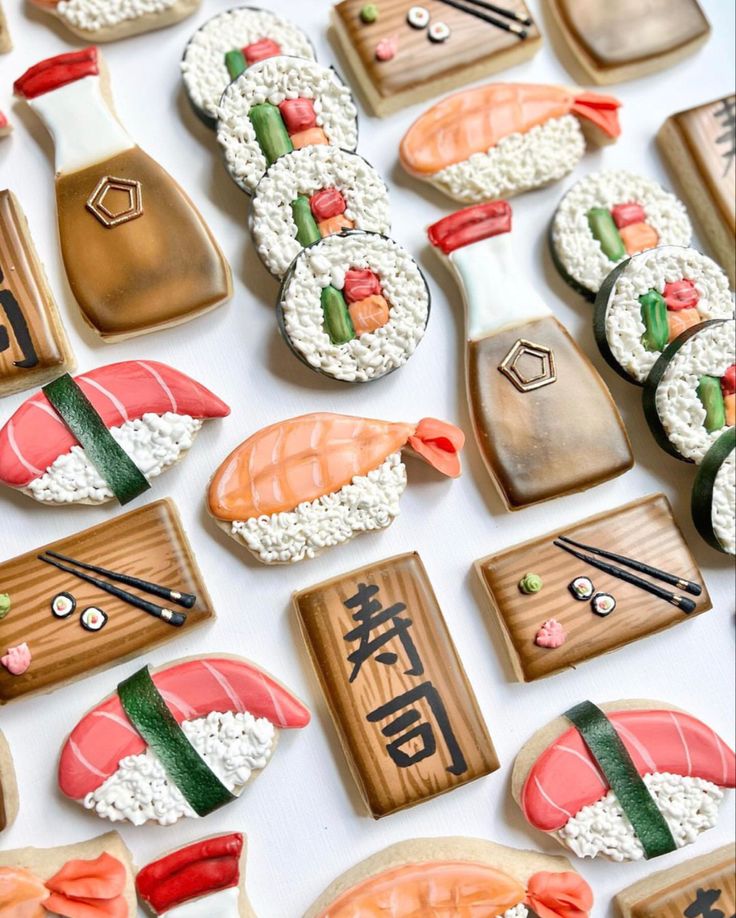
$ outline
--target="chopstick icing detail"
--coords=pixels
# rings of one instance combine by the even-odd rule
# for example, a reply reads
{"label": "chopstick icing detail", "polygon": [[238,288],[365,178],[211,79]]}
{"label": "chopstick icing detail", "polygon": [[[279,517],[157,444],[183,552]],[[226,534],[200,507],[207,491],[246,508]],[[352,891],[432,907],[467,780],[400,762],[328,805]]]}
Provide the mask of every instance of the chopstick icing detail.
{"label": "chopstick icing detail", "polygon": [[516,35],[521,40],[528,38],[528,32],[526,28],[514,22],[507,22],[475,9],[469,8],[456,0],[440,0],[442,3],[481,20],[498,28]]}

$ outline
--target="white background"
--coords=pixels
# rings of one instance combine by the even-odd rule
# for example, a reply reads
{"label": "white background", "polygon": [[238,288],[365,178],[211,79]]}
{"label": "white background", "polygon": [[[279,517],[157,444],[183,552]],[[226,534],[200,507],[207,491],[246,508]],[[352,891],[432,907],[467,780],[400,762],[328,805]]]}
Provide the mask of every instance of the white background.
{"label": "white background", "polygon": [[[600,167],[631,168],[670,184],[655,146],[654,135],[669,113],[722,96],[733,88],[734,3],[730,0],[706,0],[714,34],[704,49],[675,68],[613,89],[624,103],[619,144],[587,155],[574,176],[555,186],[515,199],[513,237],[520,264],[602,372],[619,403],[634,445],[636,469],[607,485],[516,514],[503,511],[471,439],[465,452],[465,475],[457,483],[441,479],[411,459],[401,517],[388,532],[364,536],[311,562],[284,569],[262,568],[213,525],[203,509],[206,483],[221,459],[247,435],[278,419],[320,409],[410,422],[430,414],[468,426],[462,367],[463,320],[456,287],[425,247],[424,226],[451,211],[451,202],[404,177],[396,162],[397,145],[416,112],[404,111],[383,122],[363,115],[359,151],[378,167],[391,187],[395,236],[419,258],[432,286],[433,308],[426,339],[402,371],[363,387],[344,387],[322,379],[295,360],[280,338],[273,310],[277,289],[256,256],[247,231],[248,198],[228,179],[212,135],[191,112],[177,73],[182,49],[193,28],[227,4],[206,0],[198,15],[171,28],[104,47],[119,113],[134,138],[184,185],[211,225],[233,268],[236,295],[228,305],[185,326],[114,345],[103,345],[84,327],[65,280],[57,245],[50,141],[33,114],[11,101],[12,81],[42,58],[80,46],[53,19],[14,0],[5,1],[16,50],[0,58],[0,103],[17,125],[13,137],[0,143],[0,185],[18,193],[70,333],[80,369],[131,358],[161,359],[202,380],[233,407],[231,418],[208,423],[185,462],[156,482],[146,501],[169,495],[177,502],[220,617],[206,630],[194,631],[141,658],[58,691],[1,709],[0,724],[12,745],[20,781],[21,815],[2,839],[2,847],[49,846],[81,840],[112,827],[60,797],[55,786],[55,761],[62,742],[79,717],[140,665],[208,651],[240,652],[273,672],[310,704],[314,723],[302,733],[286,734],[271,764],[244,798],[203,822],[121,829],[140,866],[171,847],[223,830],[245,830],[250,842],[248,889],[260,918],[297,918],[336,875],[390,843],[422,835],[466,834],[562,854],[552,840],[526,826],[508,791],[513,757],[532,732],[579,700],[651,697],[685,707],[730,740],[734,731],[734,600],[730,564],[700,541],[688,516],[693,470],[657,448],[643,420],[638,389],[623,382],[602,362],[592,339],[590,306],[565,286],[550,263],[544,235],[556,202],[574,179]],[[497,746],[503,767],[493,776],[377,823],[364,813],[293,621],[290,592],[395,553],[416,549],[422,555]],[[667,493],[709,585],[715,606],[710,614],[548,680],[527,685],[510,683],[510,672],[470,565],[481,556],[661,489]],[[120,509],[48,509],[5,490],[0,501],[0,558],[6,558],[114,516]],[[734,802],[729,799],[718,826],[695,846],[651,864],[577,863],[596,892],[595,918],[610,915],[612,894],[646,874],[731,840]],[[307,29],[324,64],[337,58],[326,37],[329,0],[263,0]],[[504,74],[508,80],[571,82],[548,42],[536,58]],[[0,420],[5,421],[25,396],[0,402]]]}

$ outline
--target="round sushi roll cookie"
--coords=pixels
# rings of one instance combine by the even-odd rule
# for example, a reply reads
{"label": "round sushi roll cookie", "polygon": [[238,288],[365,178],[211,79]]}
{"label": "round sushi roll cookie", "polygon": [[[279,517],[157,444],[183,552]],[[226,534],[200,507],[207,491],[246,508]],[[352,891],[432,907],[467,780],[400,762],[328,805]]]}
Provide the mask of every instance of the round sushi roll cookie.
{"label": "round sushi roll cookie", "polygon": [[395,241],[375,233],[347,232],[327,237],[307,248],[296,258],[284,279],[280,293],[279,316],[282,333],[294,352],[305,364],[332,378],[348,382],[365,382],[385,376],[408,361],[424,335],[430,311],[430,294],[425,278],[413,258]]}
{"label": "round sushi roll cookie", "polygon": [[689,246],[692,230],[684,205],[675,196],[650,179],[623,171],[591,173],[569,190],[554,213],[550,237],[553,260],[566,282],[588,299],[593,300],[613,268],[629,256],[661,245]]}
{"label": "round sushi roll cookie", "polygon": [[182,75],[188,96],[195,110],[202,119],[211,126],[215,125],[219,101],[228,84],[250,66],[269,57],[284,55],[313,60],[316,56],[310,40],[299,28],[273,12],[252,7],[237,7],[217,14],[206,21],[192,36],[185,49],[181,64]]}
{"label": "round sushi roll cookie", "polygon": [[225,89],[218,107],[217,139],[224,150],[226,165],[234,181],[247,193],[252,194],[269,166],[284,154],[309,146],[330,144],[354,152],[358,139],[357,111],[350,89],[343,84],[334,69],[291,56],[279,56],[260,61],[247,69]]}
{"label": "round sushi roll cookie", "polygon": [[698,470],[692,493],[692,517],[696,527],[707,543],[717,550],[730,555],[736,554],[736,427],[730,427],[719,438],[709,450]]}
{"label": "round sushi roll cookie", "polygon": [[734,313],[734,301],[726,275],[715,262],[695,249],[677,246],[661,246],[632,257],[615,268],[603,283],[595,302],[594,330],[601,353],[610,365],[628,381],[643,385],[651,369],[664,348],[687,329],[712,319],[730,318]]}
{"label": "round sushi roll cookie", "polygon": [[251,229],[259,256],[272,274],[281,278],[303,248],[325,237],[351,228],[387,234],[390,229],[390,213],[388,191],[385,184],[373,167],[359,155],[328,145],[306,146],[277,160],[258,184],[255,191],[251,216]]}
{"label": "round sushi roll cookie", "polygon": [[700,464],[710,448],[724,431],[736,423],[736,321],[731,320],[712,320],[687,330],[668,346],[656,362],[645,383],[643,402],[646,419],[660,446],[672,455],[685,461]]}

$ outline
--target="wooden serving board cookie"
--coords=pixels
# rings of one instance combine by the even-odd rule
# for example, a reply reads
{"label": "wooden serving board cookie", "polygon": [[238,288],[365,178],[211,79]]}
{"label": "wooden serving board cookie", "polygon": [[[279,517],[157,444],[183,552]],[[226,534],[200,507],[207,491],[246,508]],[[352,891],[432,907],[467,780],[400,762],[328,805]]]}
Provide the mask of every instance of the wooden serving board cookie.
{"label": "wooden serving board cookie", "polygon": [[[332,21],[337,42],[344,54],[369,106],[376,115],[384,116],[505,69],[532,57],[540,48],[542,39],[536,24],[527,27],[527,38],[522,38],[436,0],[422,0],[421,5],[430,15],[430,24],[444,22],[450,30],[450,37],[442,43],[429,40],[427,29],[413,28],[406,19],[411,4],[402,0],[382,0],[377,4],[379,12],[376,22],[366,23],[360,17],[366,0],[343,0],[332,9]],[[396,38],[399,44],[392,60],[376,60],[376,48],[381,39]],[[522,16],[532,18],[524,0],[499,0],[499,5]]]}
{"label": "wooden serving board cookie", "polygon": [[[542,536],[476,562],[476,570],[487,592],[493,613],[500,626],[517,680],[527,682],[543,678],[673,626],[713,608],[701,573],[675,520],[668,500],[663,494],[656,494]],[[663,569],[703,586],[699,597],[686,595],[696,603],[694,612],[687,614],[660,598],[584,563],[552,544],[559,535]],[[590,601],[576,600],[569,589],[574,578],[587,577],[594,583],[594,592],[615,596],[616,608],[608,615],[595,614]],[[534,641],[540,628],[551,619],[560,624],[567,638],[560,647],[540,646]],[[540,592],[525,595],[520,588],[520,582],[529,572],[540,576],[543,585]],[[674,592],[683,592],[658,581],[651,581]]]}
{"label": "wooden serving board cookie", "polygon": [[[210,598],[172,500],[162,500],[0,564],[0,583],[11,599],[11,611],[0,622],[0,650],[27,644],[31,657],[30,667],[20,675],[15,675],[0,666],[0,706],[35,693],[49,691],[136,656],[143,651],[166,642],[216,616]],[[178,628],[93,586],[38,560],[38,555],[49,550],[82,562],[150,581],[198,597],[194,607],[186,611],[186,623]],[[81,613],[92,606],[107,615],[107,623],[99,630],[87,630],[81,624]],[[52,613],[52,600],[64,592],[75,598],[76,608],[63,619]],[[136,596],[182,612],[177,605],[117,582],[116,586]],[[104,581],[104,576],[91,574]]]}

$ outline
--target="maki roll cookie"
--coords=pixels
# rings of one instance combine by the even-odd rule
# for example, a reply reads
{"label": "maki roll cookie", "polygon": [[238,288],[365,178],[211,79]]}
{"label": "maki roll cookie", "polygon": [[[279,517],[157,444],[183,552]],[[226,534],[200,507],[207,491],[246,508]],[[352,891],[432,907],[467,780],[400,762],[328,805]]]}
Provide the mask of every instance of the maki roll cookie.
{"label": "maki roll cookie", "polygon": [[611,272],[604,282],[595,300],[594,330],[601,353],[610,365],[625,379],[641,386],[664,348],[687,329],[709,320],[733,317],[734,301],[726,275],[714,261],[692,248],[676,246],[661,246],[626,260]]}
{"label": "maki roll cookie", "polygon": [[587,298],[593,300],[614,267],[632,255],[659,246],[689,246],[692,230],[684,205],[675,196],[650,179],[623,171],[592,173],[581,180],[568,191],[555,212],[550,233],[551,253],[556,266],[567,283]]}
{"label": "maki roll cookie", "polygon": [[209,125],[214,127],[217,117],[217,107],[221,97],[230,82],[255,63],[270,57],[285,55],[311,60],[315,60],[315,53],[310,41],[301,29],[282,17],[268,10],[244,6],[227,10],[208,19],[192,36],[185,49],[181,64],[182,75],[186,91],[194,110]]}
{"label": "maki roll cookie", "polygon": [[709,450],[698,470],[692,493],[692,518],[701,536],[716,550],[732,555],[736,554],[736,428],[732,426],[722,434]]}
{"label": "maki roll cookie", "polygon": [[711,321],[689,329],[668,346],[652,368],[644,387],[643,404],[647,421],[660,446],[676,458],[700,464],[711,447],[725,430],[736,425],[736,322],[732,319]]}
{"label": "maki roll cookie", "polygon": [[248,68],[225,89],[218,107],[217,139],[224,151],[226,167],[236,184],[251,195],[268,167],[284,154],[312,145],[330,144],[354,152],[358,139],[357,111],[350,89],[344,85],[334,70],[309,61],[287,56],[277,56],[259,62]]}
{"label": "maki roll cookie", "polygon": [[328,145],[313,145],[293,152],[276,160],[255,188],[251,218],[251,229],[258,254],[270,272],[280,279],[303,248],[325,237],[349,229],[356,229],[386,234],[390,231],[390,214],[388,192],[385,184],[373,167],[359,155]]}
{"label": "maki roll cookie", "polygon": [[382,377],[406,363],[422,339],[429,318],[430,294],[423,273],[409,253],[394,241],[376,233],[347,232],[322,239],[298,254],[283,281],[278,309],[282,333],[293,351],[306,365],[332,378],[347,382],[365,382]]}

